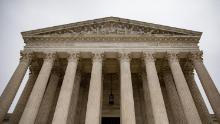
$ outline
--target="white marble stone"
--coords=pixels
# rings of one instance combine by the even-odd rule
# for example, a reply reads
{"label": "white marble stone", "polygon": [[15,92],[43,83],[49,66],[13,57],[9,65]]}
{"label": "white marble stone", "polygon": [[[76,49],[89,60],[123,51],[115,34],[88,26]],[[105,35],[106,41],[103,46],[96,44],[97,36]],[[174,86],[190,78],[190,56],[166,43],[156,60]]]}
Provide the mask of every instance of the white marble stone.
{"label": "white marble stone", "polygon": [[154,60],[153,55],[152,53],[144,53],[144,58],[146,70],[147,77],[147,81],[149,89],[149,91],[151,102],[153,114],[154,122],[156,124],[169,124],[169,123],[165,106],[164,101],[162,94],[162,93],[158,76],[157,77],[157,72]]}
{"label": "white marble stone", "polygon": [[130,66],[130,62],[129,53],[121,53],[119,54],[120,58],[120,89],[121,87],[120,91],[121,95],[120,111],[121,112],[120,115],[121,116],[120,118],[121,124],[136,124],[135,113],[134,103],[133,92],[131,76]]}
{"label": "white marble stone", "polygon": [[44,94],[44,96],[39,109],[35,122],[35,124],[48,124],[48,120],[50,112],[51,112],[53,103],[55,96],[56,91],[59,81],[59,72],[57,72],[54,70],[51,74],[46,90]]}
{"label": "white marble stone", "polygon": [[85,124],[101,124],[101,120],[102,106],[102,94],[103,90],[102,86],[102,53],[94,53],[93,56],[92,69],[90,82],[89,89],[88,100],[86,114]]}
{"label": "white marble stone", "polygon": [[173,75],[174,80],[177,91],[179,95],[180,100],[182,104],[183,108],[188,124],[200,124],[202,123],[200,118],[196,107],[191,94],[185,78],[178,60],[177,55],[176,53],[169,53],[168,55],[168,59],[170,68]]}
{"label": "white marble stone", "polygon": [[54,64],[55,54],[53,53],[49,53],[47,54],[38,76],[32,91],[25,108],[21,118],[19,122],[19,124],[34,124],[36,118],[41,102],[43,98],[44,93],[46,89],[47,84],[53,64]]}
{"label": "white marble stone", "polygon": [[220,95],[217,88],[216,87],[205,66],[204,65],[201,58],[201,52],[199,52],[192,54],[193,58],[193,60],[192,58],[193,64],[200,80],[206,94],[209,100],[214,112],[215,113],[218,120],[219,122],[220,120]]}
{"label": "white marble stone", "polygon": [[78,61],[78,53],[72,53],[69,55],[68,62],[68,63],[65,74],[61,88],[59,96],[57,103],[56,108],[53,119],[52,124],[65,124],[67,123],[67,119],[69,111],[70,104],[71,102],[71,98],[74,86],[75,86],[75,82],[74,81],[76,73]]}

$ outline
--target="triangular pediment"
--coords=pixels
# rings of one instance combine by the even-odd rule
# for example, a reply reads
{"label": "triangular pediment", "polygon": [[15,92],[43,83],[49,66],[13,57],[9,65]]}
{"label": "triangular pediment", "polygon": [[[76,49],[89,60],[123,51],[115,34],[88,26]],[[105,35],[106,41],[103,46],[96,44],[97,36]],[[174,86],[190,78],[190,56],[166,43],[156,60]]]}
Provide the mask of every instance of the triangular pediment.
{"label": "triangular pediment", "polygon": [[131,35],[138,36],[182,36],[201,36],[201,32],[199,32],[188,30],[165,26],[149,23],[120,18],[114,17],[107,17],[105,18],[97,19],[80,22],[69,24],[52,27],[41,29],[24,32],[22,32],[23,37],[28,36],[35,36],[33,37],[42,36],[65,36],[69,37],[74,36],[82,36],[107,35],[115,35],[113,36],[120,35],[118,36],[124,35],[133,36]]}

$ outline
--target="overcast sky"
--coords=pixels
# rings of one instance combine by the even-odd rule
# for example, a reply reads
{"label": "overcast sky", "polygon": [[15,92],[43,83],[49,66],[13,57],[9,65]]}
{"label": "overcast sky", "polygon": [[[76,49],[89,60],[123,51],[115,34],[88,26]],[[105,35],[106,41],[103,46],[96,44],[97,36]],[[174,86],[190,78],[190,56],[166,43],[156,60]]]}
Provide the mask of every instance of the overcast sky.
{"label": "overcast sky", "polygon": [[[18,64],[20,55],[19,51],[23,49],[24,44],[20,32],[25,31],[59,25],[98,18],[112,16],[125,18],[153,23],[198,31],[203,32],[203,34],[199,44],[200,49],[204,51],[204,62],[218,89],[220,89],[220,66],[219,68],[220,52],[219,48],[220,46],[220,8],[220,0],[1,0],[0,3],[0,54],[1,58],[0,65],[0,94],[1,94]],[[19,90],[19,94],[24,85],[25,79],[20,89]],[[12,105],[15,105],[17,98]],[[13,107],[9,110],[12,111]],[[199,85],[201,89],[200,83]]]}

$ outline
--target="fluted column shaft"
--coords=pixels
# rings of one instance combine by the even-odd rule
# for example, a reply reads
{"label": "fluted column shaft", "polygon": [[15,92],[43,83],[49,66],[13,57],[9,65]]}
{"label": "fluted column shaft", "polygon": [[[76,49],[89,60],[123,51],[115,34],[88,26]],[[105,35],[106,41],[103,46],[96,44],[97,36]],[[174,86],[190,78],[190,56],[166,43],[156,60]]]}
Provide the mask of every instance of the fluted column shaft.
{"label": "fluted column shaft", "polygon": [[190,71],[184,72],[186,79],[187,82],[193,98],[198,111],[202,122],[204,124],[212,124],[211,116],[210,115],[207,107],[200,92],[198,87],[194,78],[194,74],[193,74],[192,70]]}
{"label": "fluted column shaft", "polygon": [[21,117],[27,102],[33,88],[35,82],[37,78],[37,76],[39,72],[39,70],[35,71],[33,71],[29,74],[29,78],[21,95],[13,112],[11,118],[10,116],[9,124],[17,124],[19,121]]}
{"label": "fluted column shaft", "polygon": [[154,123],[157,124],[169,124],[169,123],[165,106],[164,101],[162,94],[162,93],[158,76],[157,77],[157,72],[154,59],[152,53],[144,53],[144,59],[146,68],[147,78],[149,90],[151,102],[153,113],[154,119]]}
{"label": "fluted column shaft", "polygon": [[51,53],[48,53],[45,58],[42,66],[36,81],[32,91],[25,108],[21,118],[19,124],[34,124],[35,119],[37,115],[40,105],[41,102],[45,91],[50,74],[53,64],[54,64],[55,54]]}
{"label": "fluted column shaft", "polygon": [[178,60],[177,55],[176,53],[171,53],[169,54],[168,55],[168,59],[169,65],[171,69],[173,76],[177,91],[179,95],[181,103],[182,103],[183,108],[188,124],[199,124],[203,123],[201,121],[197,110],[190,92],[185,78]]}
{"label": "fluted column shaft", "polygon": [[87,105],[86,115],[85,124],[100,124],[101,122],[101,117],[102,99],[102,89],[103,91],[102,84],[102,54],[100,53],[95,53],[93,56],[93,62],[91,76],[89,88],[88,100]]}
{"label": "fluted column shaft", "polygon": [[215,113],[218,120],[219,122],[220,120],[220,95],[214,83],[205,66],[202,61],[201,54],[202,54],[200,51],[199,53],[195,53],[192,55],[193,59],[192,57],[193,64],[195,68],[201,83],[208,98],[213,109],[214,113]]}
{"label": "fluted column shaft", "polygon": [[0,103],[0,124],[4,119],[4,118],[8,111],[11,105],[18,90],[22,81],[27,70],[30,63],[30,53],[22,53],[22,57],[19,63],[19,64],[16,69],[8,83],[1,96]]}
{"label": "fluted column shaft", "polygon": [[128,53],[120,53],[120,77],[121,75],[120,82],[120,97],[121,101],[120,106],[121,117],[120,118],[121,124],[136,124],[135,113],[134,103],[133,92],[131,76],[130,64],[130,60],[129,55]]}
{"label": "fluted column shaft", "polygon": [[167,95],[171,105],[171,109],[174,117],[173,118],[176,124],[178,123],[179,124],[187,124],[186,118],[185,117],[184,112],[182,108],[182,105],[180,101],[179,96],[176,89],[173,79],[172,74],[169,70],[168,71],[167,69],[163,71],[163,77],[165,85],[167,91]]}
{"label": "fluted column shaft", "polygon": [[79,97],[79,92],[80,88],[81,76],[80,72],[78,72],[76,73],[75,82],[74,80],[75,84],[74,89],[73,89],[71,101],[71,105],[69,109],[69,113],[67,121],[67,124],[71,124],[75,122],[75,117],[77,113],[77,105]]}
{"label": "fluted column shaft", "polygon": [[67,67],[65,73],[65,74],[61,88],[59,96],[57,103],[56,108],[53,119],[52,124],[65,124],[67,123],[67,119],[70,105],[72,93],[75,86],[75,82],[74,81],[77,68],[78,62],[78,53],[72,53],[69,55]]}
{"label": "fluted column shaft", "polygon": [[154,124],[153,112],[151,103],[151,99],[150,97],[148,84],[147,77],[145,69],[144,68],[144,72],[142,72],[143,89],[144,93],[145,108],[146,118],[146,123],[149,124]]}
{"label": "fluted column shaft", "polygon": [[48,120],[50,112],[52,108],[53,103],[55,96],[56,90],[58,85],[59,79],[59,72],[56,72],[56,70],[53,70],[53,72],[51,74],[48,85],[47,86],[46,90],[44,94],[44,96],[39,109],[35,122],[35,124],[48,124]]}

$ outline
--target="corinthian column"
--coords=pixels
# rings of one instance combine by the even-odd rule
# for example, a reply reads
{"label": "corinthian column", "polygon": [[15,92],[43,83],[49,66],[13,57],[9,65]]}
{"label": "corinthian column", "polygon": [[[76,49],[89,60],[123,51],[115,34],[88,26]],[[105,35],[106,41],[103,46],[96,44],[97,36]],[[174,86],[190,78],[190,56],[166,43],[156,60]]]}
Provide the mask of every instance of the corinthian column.
{"label": "corinthian column", "polygon": [[71,100],[71,104],[69,108],[69,113],[67,121],[67,124],[71,124],[75,122],[75,119],[77,115],[76,116],[77,112],[77,105],[79,100],[78,96],[79,98],[80,85],[81,79],[81,75],[79,70],[77,73],[76,71],[76,76],[74,81],[75,83],[75,84],[72,94]]}
{"label": "corinthian column", "polygon": [[182,105],[180,101],[179,96],[176,89],[173,79],[171,71],[166,67],[165,67],[163,71],[163,77],[165,85],[167,92],[168,98],[171,105],[171,109],[173,114],[173,118],[176,124],[187,124],[186,118],[185,117],[184,112],[182,108]]}
{"label": "corinthian column", "polygon": [[154,124],[153,112],[151,102],[150,94],[149,93],[149,89],[147,81],[147,77],[145,69],[144,68],[142,74],[143,88],[144,97],[145,105],[146,120],[146,123],[149,124]]}
{"label": "corinthian column", "polygon": [[21,95],[13,112],[11,118],[10,116],[9,124],[17,124],[19,121],[23,112],[29,97],[33,88],[35,82],[37,78],[39,72],[39,68],[32,67],[30,70],[31,70],[30,75],[29,73],[29,78]]}
{"label": "corinthian column", "polygon": [[198,53],[193,53],[192,56],[192,61],[197,73],[202,85],[207,96],[213,109],[214,113],[215,113],[218,120],[219,122],[220,120],[220,95],[216,87],[215,86],[215,85],[208,72],[204,64],[203,64],[201,56],[202,56],[202,52],[196,52]]}
{"label": "corinthian column", "polygon": [[102,101],[102,67],[102,62],[103,54],[101,53],[96,53],[94,54],[93,55],[93,62],[91,76],[89,88],[88,100],[87,107],[86,115],[85,124],[99,124],[101,123],[101,119]]}
{"label": "corinthian column", "polygon": [[0,103],[0,124],[4,119],[4,118],[8,111],[11,105],[18,90],[25,74],[27,70],[30,63],[31,58],[30,55],[32,54],[28,53],[21,53],[22,56],[20,60],[19,64],[16,69],[8,83],[1,96]]}
{"label": "corinthian column", "polygon": [[50,77],[46,90],[44,94],[44,96],[39,109],[35,122],[35,124],[48,124],[48,120],[52,106],[54,101],[55,95],[59,80],[59,72],[56,72],[59,70],[53,70]]}
{"label": "corinthian column", "polygon": [[174,80],[178,94],[179,94],[180,100],[182,104],[184,113],[185,113],[186,119],[188,123],[189,124],[199,124],[203,123],[201,121],[197,110],[190,92],[185,78],[178,60],[177,55],[176,53],[169,53],[168,55],[168,59],[169,65],[171,69],[171,71],[173,75]]}
{"label": "corinthian column", "polygon": [[129,55],[128,53],[120,53],[120,76],[121,74],[120,83],[121,92],[120,97],[121,101],[120,105],[121,117],[121,123],[124,124],[136,124],[135,113],[134,103],[133,92],[131,76],[130,64],[130,60]]}
{"label": "corinthian column", "polygon": [[66,124],[67,122],[68,113],[70,105],[72,92],[73,92],[73,88],[75,87],[75,83],[74,81],[76,73],[78,61],[78,53],[72,53],[69,55],[67,67],[65,73],[65,74],[61,88],[59,96],[57,103],[56,108],[53,119],[52,124]]}
{"label": "corinthian column", "polygon": [[185,67],[184,72],[186,79],[187,82],[193,98],[198,111],[202,122],[204,124],[212,124],[212,122],[211,117],[204,101],[202,96],[196,83],[194,77],[193,69],[187,69],[190,67]]}
{"label": "corinthian column", "polygon": [[52,67],[54,63],[55,55],[54,53],[47,53],[44,59],[44,61],[38,76],[32,91],[25,108],[21,118],[19,124],[34,124],[35,119],[37,115],[39,107],[43,97],[47,84],[50,74]]}
{"label": "corinthian column", "polygon": [[147,78],[148,85],[149,89],[150,96],[152,108],[154,119],[155,124],[169,124],[169,123],[168,119],[164,102],[160,85],[159,79],[157,73],[157,71],[155,65],[155,61],[153,57],[152,53],[144,53],[144,59],[146,68]]}

